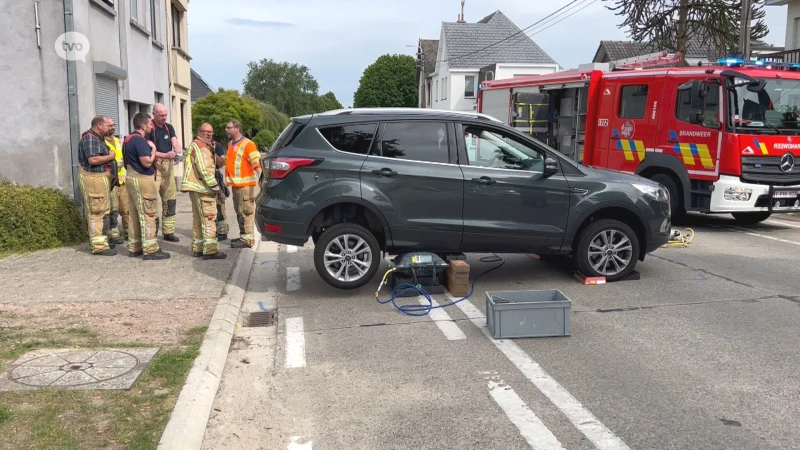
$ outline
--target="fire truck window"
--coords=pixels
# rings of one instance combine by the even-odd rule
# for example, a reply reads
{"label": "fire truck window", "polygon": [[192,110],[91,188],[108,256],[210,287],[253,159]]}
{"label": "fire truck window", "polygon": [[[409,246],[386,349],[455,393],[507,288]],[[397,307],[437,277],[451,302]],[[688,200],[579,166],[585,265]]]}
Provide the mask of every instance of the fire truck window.
{"label": "fire truck window", "polygon": [[620,95],[619,118],[635,119],[641,119],[645,117],[648,91],[648,85],[629,85],[621,88]]}
{"label": "fire truck window", "polygon": [[474,126],[464,126],[464,137],[470,166],[543,172],[544,166],[544,154],[528,145],[509,137],[501,132],[493,131]]}
{"label": "fire truck window", "polygon": [[[712,85],[707,94],[705,105],[703,111],[703,119],[702,126],[711,127],[716,127],[719,122],[719,86]],[[687,90],[678,92],[676,111],[676,118],[681,121],[689,123],[692,111],[691,104],[691,92]]]}

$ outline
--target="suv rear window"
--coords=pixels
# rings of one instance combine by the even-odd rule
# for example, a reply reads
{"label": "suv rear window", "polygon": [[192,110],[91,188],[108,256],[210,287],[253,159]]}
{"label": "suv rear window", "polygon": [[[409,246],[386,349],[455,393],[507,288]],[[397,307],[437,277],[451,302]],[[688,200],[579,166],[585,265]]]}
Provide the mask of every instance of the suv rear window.
{"label": "suv rear window", "polygon": [[289,145],[300,132],[304,128],[304,124],[300,124],[293,119],[281,133],[276,140],[273,145],[270,149],[270,152],[280,149]]}
{"label": "suv rear window", "polygon": [[338,150],[349,153],[365,155],[369,153],[375,134],[377,126],[376,122],[371,124],[357,124],[342,126],[337,126],[318,128],[321,134],[331,146]]}
{"label": "suv rear window", "polygon": [[381,154],[384,157],[427,162],[444,163],[449,163],[449,147],[446,123],[442,122],[387,122],[381,136],[382,143]]}

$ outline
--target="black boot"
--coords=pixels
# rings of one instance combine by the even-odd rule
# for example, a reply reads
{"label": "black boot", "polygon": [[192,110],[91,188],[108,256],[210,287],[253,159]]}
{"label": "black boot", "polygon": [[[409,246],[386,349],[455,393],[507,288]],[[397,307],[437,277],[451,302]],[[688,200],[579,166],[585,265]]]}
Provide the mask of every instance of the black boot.
{"label": "black boot", "polygon": [[163,250],[158,250],[158,251],[154,253],[149,255],[146,255],[142,258],[145,260],[163,260],[168,259],[170,258],[170,254],[162,251]]}
{"label": "black boot", "polygon": [[202,257],[203,255],[203,253],[201,252],[193,252],[193,257]]}
{"label": "black boot", "polygon": [[203,255],[203,260],[223,260],[227,258],[226,254],[221,252],[217,252],[217,253],[207,255]]}
{"label": "black boot", "polygon": [[109,241],[111,243],[116,244],[114,245],[123,244],[125,240],[121,237],[116,237],[118,238],[110,238]]}
{"label": "black boot", "polygon": [[218,234],[217,236],[217,240],[220,241],[224,241],[228,239],[227,234]]}
{"label": "black boot", "polygon": [[94,255],[101,256],[113,256],[117,255],[117,251],[111,248],[99,253],[94,253]]}
{"label": "black boot", "polygon": [[173,242],[180,242],[180,239],[173,234],[165,234],[164,236],[164,240],[166,241]]}

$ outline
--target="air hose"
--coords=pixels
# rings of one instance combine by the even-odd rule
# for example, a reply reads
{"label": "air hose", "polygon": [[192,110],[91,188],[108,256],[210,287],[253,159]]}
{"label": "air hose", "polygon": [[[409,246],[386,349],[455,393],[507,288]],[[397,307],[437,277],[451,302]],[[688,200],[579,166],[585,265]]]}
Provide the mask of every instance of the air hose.
{"label": "air hose", "polygon": [[[385,301],[380,300],[379,295],[381,289],[387,282],[389,274],[395,271],[395,268],[391,268],[385,273],[381,282],[375,294],[376,301],[380,304],[392,303],[393,306],[402,313],[408,316],[420,317],[429,314],[432,310],[436,309],[449,307],[468,299],[473,295],[475,286],[478,280],[485,275],[501,267],[506,262],[503,258],[493,253],[492,256],[483,257],[479,261],[485,263],[499,262],[499,264],[483,272],[472,281],[471,288],[467,296],[449,303],[434,306],[432,297],[419,285],[414,285],[407,283],[403,283],[396,286],[391,293],[391,298]],[[395,301],[406,293],[414,290],[418,291],[420,295],[426,299],[428,304],[420,304],[398,305]]]}
{"label": "air hose", "polygon": [[678,247],[683,248],[687,248],[692,241],[696,233],[691,228],[687,228],[682,232],[676,229],[672,229],[670,235],[669,242],[663,245],[662,244],[662,248],[674,248]]}

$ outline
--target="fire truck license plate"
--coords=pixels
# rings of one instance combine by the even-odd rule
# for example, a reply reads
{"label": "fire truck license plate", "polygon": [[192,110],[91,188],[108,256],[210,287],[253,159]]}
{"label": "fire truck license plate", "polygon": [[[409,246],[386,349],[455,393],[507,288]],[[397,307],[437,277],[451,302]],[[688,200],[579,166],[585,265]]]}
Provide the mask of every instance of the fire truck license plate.
{"label": "fire truck license plate", "polygon": [[798,194],[799,191],[795,190],[777,190],[773,192],[773,197],[776,198],[795,198],[799,195]]}

